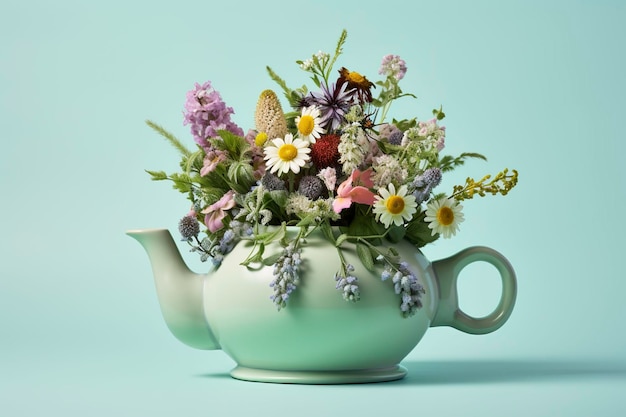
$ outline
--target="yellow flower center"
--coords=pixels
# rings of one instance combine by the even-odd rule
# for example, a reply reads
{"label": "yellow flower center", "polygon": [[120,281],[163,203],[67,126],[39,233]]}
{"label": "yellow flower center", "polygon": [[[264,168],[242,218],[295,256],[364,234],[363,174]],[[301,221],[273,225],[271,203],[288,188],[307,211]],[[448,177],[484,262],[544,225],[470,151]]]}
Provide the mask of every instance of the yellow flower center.
{"label": "yellow flower center", "polygon": [[354,83],[360,84],[364,82],[366,80],[365,79],[360,73],[352,71],[352,72],[349,73],[346,78],[350,81]]}
{"label": "yellow flower center", "polygon": [[386,207],[387,209],[390,213],[395,215],[401,213],[404,209],[405,203],[403,198],[397,195],[393,195],[388,198],[386,203]]}
{"label": "yellow flower center", "polygon": [[279,148],[278,153],[279,158],[284,161],[291,161],[297,156],[298,152],[297,148],[294,145],[290,144],[284,144]]}
{"label": "yellow flower center", "polygon": [[437,213],[437,219],[440,224],[446,226],[448,226],[453,223],[454,219],[454,213],[453,211],[450,207],[444,206],[440,208],[439,209]]}
{"label": "yellow flower center", "polygon": [[308,115],[303,115],[300,119],[298,125],[298,129],[301,134],[305,136],[306,136],[310,135],[313,131],[315,126],[314,119],[312,116]]}
{"label": "yellow flower center", "polygon": [[268,138],[268,137],[267,133],[263,132],[260,132],[256,135],[255,140],[255,144],[260,147],[264,145]]}

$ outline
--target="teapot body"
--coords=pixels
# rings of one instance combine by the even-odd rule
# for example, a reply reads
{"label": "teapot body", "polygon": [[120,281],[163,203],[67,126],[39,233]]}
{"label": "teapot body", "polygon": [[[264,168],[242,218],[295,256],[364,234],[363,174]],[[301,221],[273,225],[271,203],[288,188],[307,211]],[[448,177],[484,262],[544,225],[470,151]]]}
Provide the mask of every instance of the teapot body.
{"label": "teapot body", "polygon": [[[488,247],[470,247],[448,258],[431,262],[411,243],[403,241],[393,244],[396,270],[402,261],[403,273],[415,278],[422,291],[410,292],[419,302],[409,297],[413,306],[419,306],[409,315],[402,313],[407,301],[393,278],[375,263],[366,269],[356,246],[349,241],[342,241],[339,247],[320,232],[310,233],[302,244],[297,273],[298,279],[289,295],[285,306],[279,310],[272,297],[275,289],[275,266],[241,265],[253,249],[251,241],[242,240],[224,257],[220,266],[210,268],[207,274],[195,274],[186,267],[169,232],[165,229],[137,229],[126,232],[143,246],[151,261],[157,293],[163,316],[170,330],[182,342],[199,349],[221,349],[238,364],[230,373],[235,378],[249,381],[316,384],[378,382],[399,379],[407,375],[400,363],[417,345],[429,327],[450,326],[467,333],[483,334],[495,331],[508,320],[516,300],[517,283],[514,271],[506,258]],[[459,308],[456,279],[463,268],[476,260],[490,263],[501,273],[502,293],[499,303],[489,315],[479,318],[468,315]],[[346,265],[351,265],[350,274],[357,278],[359,300],[346,302],[343,285],[337,285],[336,276],[341,269],[345,275]],[[284,248],[275,241],[264,248],[264,256],[279,255]]]}
{"label": "teapot body", "polygon": [[206,281],[204,289],[204,308],[207,321],[222,349],[242,367],[256,369],[284,371],[354,371],[376,368],[394,368],[416,346],[430,325],[437,308],[438,290],[432,265],[421,252],[406,241],[394,246],[425,290],[421,297],[422,307],[412,316],[404,318],[400,308],[401,296],[395,292],[392,279],[382,280],[381,273],[382,268],[370,271],[363,267],[352,244],[341,250],[345,260],[354,266],[360,292],[359,301],[346,301],[336,286],[335,275],[341,266],[336,247],[321,237],[311,236],[303,247],[299,283],[288,299],[287,306],[279,311],[270,298],[273,292],[270,284],[274,278],[272,266],[252,269],[239,264],[249,254],[250,246],[241,243],[225,257],[223,263]]}

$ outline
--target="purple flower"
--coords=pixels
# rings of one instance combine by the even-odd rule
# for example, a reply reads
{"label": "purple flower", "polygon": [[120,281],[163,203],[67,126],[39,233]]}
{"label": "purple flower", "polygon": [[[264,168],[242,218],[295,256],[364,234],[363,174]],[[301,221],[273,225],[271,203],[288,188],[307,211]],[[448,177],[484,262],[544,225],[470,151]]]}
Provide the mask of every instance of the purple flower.
{"label": "purple flower", "polygon": [[320,126],[328,131],[336,130],[342,122],[345,115],[354,103],[353,98],[354,89],[347,90],[347,83],[343,83],[338,89],[333,82],[330,87],[325,84],[321,84],[321,92],[310,92],[311,102],[319,107],[321,114]]}
{"label": "purple flower", "polygon": [[398,81],[402,79],[405,76],[407,69],[405,61],[401,59],[398,55],[389,54],[383,57],[379,71],[379,74],[387,76],[392,76]]}
{"label": "purple flower", "polygon": [[223,101],[219,93],[212,88],[210,80],[201,85],[196,83],[195,88],[187,93],[186,99],[183,125],[191,124],[191,129],[190,129],[195,141],[204,148],[210,147],[207,139],[219,136],[216,131],[221,130],[227,130],[239,136],[243,136],[243,130],[230,120],[230,115],[235,112],[231,107],[227,107]]}
{"label": "purple flower", "polygon": [[343,298],[347,301],[357,302],[360,298],[360,289],[358,285],[358,278],[352,275],[355,269],[352,264],[348,264],[345,266],[345,270],[335,273],[336,289],[341,290],[343,294]]}
{"label": "purple flower", "polygon": [[421,174],[416,177],[411,184],[414,189],[413,195],[416,197],[416,201],[420,203],[428,199],[429,195],[435,187],[439,185],[442,179],[442,172],[440,168],[436,167],[433,167],[428,169]]}
{"label": "purple flower", "polygon": [[290,242],[283,250],[281,255],[274,265],[273,272],[274,279],[270,282],[270,286],[274,291],[270,298],[279,310],[285,307],[291,293],[296,290],[299,283],[299,276],[298,272],[301,261],[300,253],[301,251],[294,242]]}

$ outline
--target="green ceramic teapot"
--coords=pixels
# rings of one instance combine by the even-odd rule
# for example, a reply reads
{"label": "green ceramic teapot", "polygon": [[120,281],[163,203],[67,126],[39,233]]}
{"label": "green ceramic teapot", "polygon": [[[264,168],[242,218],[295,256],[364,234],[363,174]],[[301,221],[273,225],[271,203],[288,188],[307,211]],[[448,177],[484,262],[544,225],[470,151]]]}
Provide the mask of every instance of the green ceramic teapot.
{"label": "green ceramic teapot", "polygon": [[[243,240],[224,259],[220,267],[213,267],[205,274],[192,273],[185,264],[169,231],[165,229],[140,229],[126,232],[143,245],[150,258],[162,313],[171,332],[182,342],[199,349],[221,349],[236,362],[237,366],[230,372],[233,378],[252,381],[315,384],[377,382],[394,380],[405,377],[407,370],[399,364],[415,347],[429,327],[450,326],[467,333],[480,334],[492,332],[504,324],[511,314],[516,298],[516,280],[514,270],[505,257],[488,247],[470,247],[449,258],[431,262],[409,242],[402,241],[394,246],[400,257],[406,261],[424,289],[421,308],[411,317],[403,317],[398,307],[398,296],[388,281],[382,281],[380,275],[365,269],[358,271],[360,294],[359,302],[346,302],[335,287],[334,277],[339,265],[335,247],[320,233],[311,233],[301,254],[304,259],[300,284],[291,296],[287,307],[279,311],[269,298],[272,293],[270,286],[273,276],[271,267],[252,268],[240,265],[251,249]],[[502,279],[502,294],[496,309],[486,317],[476,318],[466,314],[458,307],[457,278],[464,266],[477,261],[485,261],[496,267]],[[348,262],[359,266],[356,250],[346,241],[343,252]]]}

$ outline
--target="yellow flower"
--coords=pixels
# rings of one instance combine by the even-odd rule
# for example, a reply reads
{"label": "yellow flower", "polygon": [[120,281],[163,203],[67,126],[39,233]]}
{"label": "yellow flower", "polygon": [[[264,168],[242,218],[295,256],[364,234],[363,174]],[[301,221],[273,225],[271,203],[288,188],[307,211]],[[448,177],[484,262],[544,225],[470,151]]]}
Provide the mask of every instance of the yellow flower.
{"label": "yellow flower", "polygon": [[338,82],[338,84],[345,82],[348,84],[348,89],[355,89],[358,98],[361,103],[368,102],[372,102],[372,96],[371,89],[375,88],[375,84],[368,80],[366,77],[359,73],[354,71],[350,71],[344,67],[342,67],[339,72],[340,72],[340,76]]}
{"label": "yellow flower", "polygon": [[255,140],[255,144],[260,147],[261,147],[267,142],[268,138],[268,136],[266,132],[260,132],[256,135]]}

